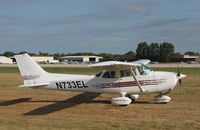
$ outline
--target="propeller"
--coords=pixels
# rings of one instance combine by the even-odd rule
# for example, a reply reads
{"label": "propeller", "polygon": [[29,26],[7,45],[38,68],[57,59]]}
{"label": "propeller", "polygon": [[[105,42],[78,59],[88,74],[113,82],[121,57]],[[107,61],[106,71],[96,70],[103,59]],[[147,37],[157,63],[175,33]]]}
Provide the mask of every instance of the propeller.
{"label": "propeller", "polygon": [[180,69],[178,63],[177,66],[177,71],[178,71],[177,75],[180,86],[182,85],[182,81],[180,77],[181,77]]}

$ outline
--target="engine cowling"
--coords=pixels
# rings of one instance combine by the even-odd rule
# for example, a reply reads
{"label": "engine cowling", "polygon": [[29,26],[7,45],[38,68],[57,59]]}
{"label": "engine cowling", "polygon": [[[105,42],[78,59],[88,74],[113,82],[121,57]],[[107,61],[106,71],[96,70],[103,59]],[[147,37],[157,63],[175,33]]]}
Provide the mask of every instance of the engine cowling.
{"label": "engine cowling", "polygon": [[137,94],[131,94],[133,95],[128,95],[129,99],[130,97],[132,101],[134,101],[139,98],[139,95]]}
{"label": "engine cowling", "polygon": [[131,99],[127,97],[116,97],[118,98],[113,98],[111,101],[112,104],[115,105],[125,106],[131,103]]}
{"label": "engine cowling", "polygon": [[156,96],[154,99],[154,102],[159,103],[167,103],[172,99],[168,96],[164,95],[160,96]]}

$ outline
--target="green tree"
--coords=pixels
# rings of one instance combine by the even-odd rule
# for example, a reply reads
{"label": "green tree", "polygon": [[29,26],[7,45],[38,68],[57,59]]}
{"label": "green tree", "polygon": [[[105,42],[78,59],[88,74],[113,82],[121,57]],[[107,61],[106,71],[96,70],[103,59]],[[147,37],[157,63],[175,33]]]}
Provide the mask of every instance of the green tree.
{"label": "green tree", "polygon": [[15,55],[15,53],[10,51],[7,51],[2,54],[7,57],[11,57]]}
{"label": "green tree", "polygon": [[160,52],[160,47],[158,43],[151,43],[151,44],[148,48],[148,58],[153,61],[158,61],[159,60]]}
{"label": "green tree", "polygon": [[24,54],[29,52],[26,51],[22,51],[17,54]]}
{"label": "green tree", "polygon": [[136,57],[134,56],[136,56],[135,52],[131,51],[128,52],[123,55],[130,56]]}
{"label": "green tree", "polygon": [[130,61],[128,62],[132,61],[135,61],[136,59],[135,60],[136,56],[136,53],[132,51],[130,51],[126,53],[121,56],[122,57],[121,60],[124,61]]}
{"label": "green tree", "polygon": [[180,58],[184,56],[180,53],[178,52],[177,52],[176,53],[172,53],[171,56],[171,58]]}
{"label": "green tree", "polygon": [[199,55],[199,52],[187,51],[189,52],[185,52],[184,55],[191,55],[192,56]]}
{"label": "green tree", "polygon": [[165,42],[161,44],[160,45],[160,57],[166,61],[164,62],[169,62],[170,60],[171,54],[175,53],[174,52],[174,45],[171,43]]}
{"label": "green tree", "polygon": [[137,59],[144,59],[148,58],[148,44],[145,42],[140,42],[137,47],[136,51],[136,55]]}
{"label": "green tree", "polygon": [[49,56],[49,53],[45,52],[43,52],[39,51],[39,55],[42,56]]}

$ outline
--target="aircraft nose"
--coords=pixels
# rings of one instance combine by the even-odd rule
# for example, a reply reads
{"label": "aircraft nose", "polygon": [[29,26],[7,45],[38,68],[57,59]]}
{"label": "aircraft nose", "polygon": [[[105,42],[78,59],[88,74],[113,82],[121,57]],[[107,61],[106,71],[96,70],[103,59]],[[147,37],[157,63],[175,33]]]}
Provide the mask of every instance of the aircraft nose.
{"label": "aircraft nose", "polygon": [[178,79],[181,79],[186,77],[186,75],[182,74],[176,76],[178,76]]}
{"label": "aircraft nose", "polygon": [[181,79],[185,77],[186,77],[186,75],[178,73],[177,76],[178,81],[180,85],[182,84],[182,80]]}

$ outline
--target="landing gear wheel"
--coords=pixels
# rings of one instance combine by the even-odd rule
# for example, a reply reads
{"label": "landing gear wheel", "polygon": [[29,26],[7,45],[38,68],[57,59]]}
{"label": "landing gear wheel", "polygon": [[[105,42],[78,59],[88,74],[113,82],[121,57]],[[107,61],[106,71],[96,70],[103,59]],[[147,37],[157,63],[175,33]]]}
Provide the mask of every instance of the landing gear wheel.
{"label": "landing gear wheel", "polygon": [[113,98],[111,101],[112,104],[115,105],[122,106],[126,106],[130,104],[131,103],[131,99],[127,97],[125,97],[126,93],[124,92],[119,93],[121,94],[121,97]]}
{"label": "landing gear wheel", "polygon": [[138,100],[139,96],[140,95],[134,94],[130,95],[132,94],[127,94],[127,97],[131,99],[133,103],[137,98]]}
{"label": "landing gear wheel", "polygon": [[159,95],[154,97],[154,102],[157,103],[162,104],[166,104],[172,99],[168,96],[164,95]]}
{"label": "landing gear wheel", "polygon": [[122,106],[126,106],[130,104],[131,103],[131,99],[127,97],[116,97],[118,98],[113,98],[111,101],[112,104],[115,105]]}

